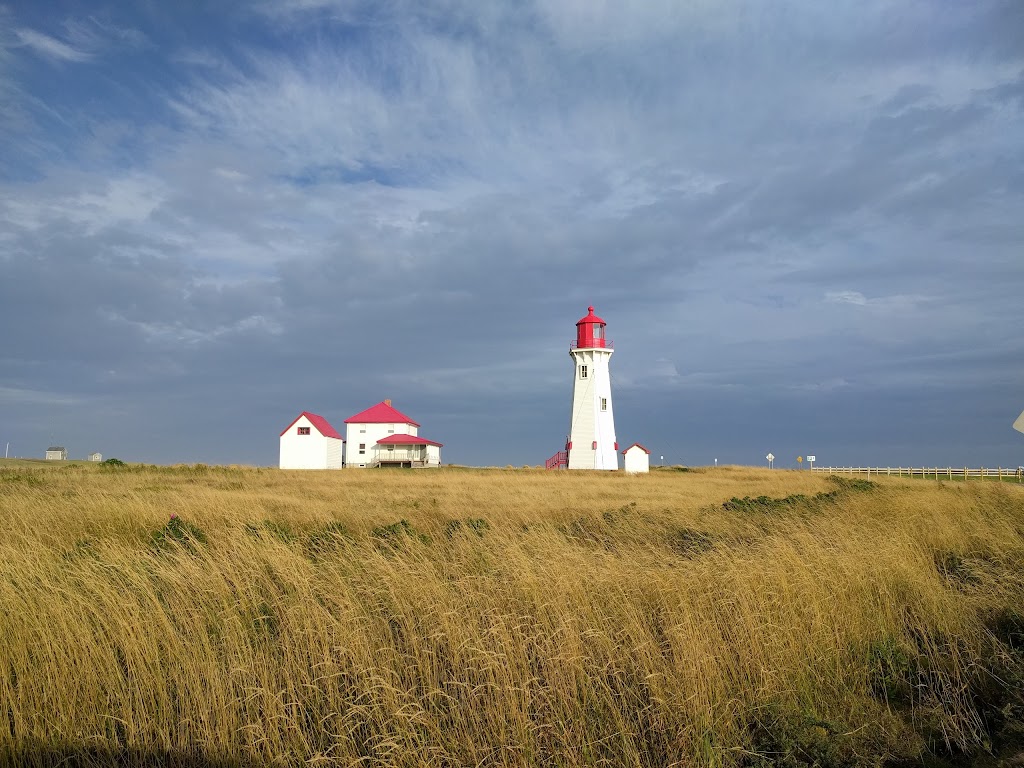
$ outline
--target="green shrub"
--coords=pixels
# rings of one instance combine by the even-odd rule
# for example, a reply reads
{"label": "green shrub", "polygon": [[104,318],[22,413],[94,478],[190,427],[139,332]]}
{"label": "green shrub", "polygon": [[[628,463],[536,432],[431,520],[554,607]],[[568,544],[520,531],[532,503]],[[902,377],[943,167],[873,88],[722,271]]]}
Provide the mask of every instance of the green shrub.
{"label": "green shrub", "polygon": [[397,522],[389,525],[374,527],[370,535],[378,542],[392,547],[399,546],[405,541],[414,540],[424,544],[430,544],[430,538],[419,532],[404,518]]}
{"label": "green shrub", "polygon": [[448,522],[445,528],[445,535],[450,539],[465,528],[479,536],[483,536],[485,531],[491,530],[488,522],[481,518],[466,518],[464,519],[455,519]]}
{"label": "green shrub", "polygon": [[150,548],[157,552],[168,550],[176,547],[180,547],[191,553],[195,553],[197,549],[196,544],[205,544],[207,540],[203,531],[196,526],[184,521],[176,514],[172,514],[166,524],[152,533],[150,539]]}

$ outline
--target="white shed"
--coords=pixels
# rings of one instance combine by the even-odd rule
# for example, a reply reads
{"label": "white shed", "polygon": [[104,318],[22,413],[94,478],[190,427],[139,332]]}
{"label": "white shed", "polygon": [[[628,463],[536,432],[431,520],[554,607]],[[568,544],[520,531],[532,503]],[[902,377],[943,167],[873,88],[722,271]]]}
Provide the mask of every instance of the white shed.
{"label": "white shed", "polygon": [[60,461],[67,460],[67,452],[65,448],[61,446],[51,446],[46,450],[45,457],[46,460],[58,460]]}
{"label": "white shed", "polygon": [[624,459],[624,468],[627,473],[645,473],[649,472],[649,457],[650,451],[639,443],[635,443],[623,451]]}
{"label": "white shed", "polygon": [[89,453],[87,457],[89,461],[94,462],[102,462],[102,454],[98,452],[93,452]]}
{"label": "white shed", "polygon": [[279,465],[281,469],[341,469],[343,465],[343,438],[329,423],[324,417],[304,411],[280,434],[280,460]]}

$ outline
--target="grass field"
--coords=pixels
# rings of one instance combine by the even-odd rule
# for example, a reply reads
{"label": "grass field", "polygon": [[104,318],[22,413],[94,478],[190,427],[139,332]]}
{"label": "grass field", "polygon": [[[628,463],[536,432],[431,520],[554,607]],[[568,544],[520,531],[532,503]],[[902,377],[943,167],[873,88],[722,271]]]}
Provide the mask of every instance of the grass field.
{"label": "grass field", "polygon": [[452,766],[883,765],[1012,764],[1024,732],[1024,489],[1009,484],[833,479],[809,473],[735,468],[652,472],[649,476],[522,470],[284,472],[273,469],[0,465],[0,764],[136,764]]}

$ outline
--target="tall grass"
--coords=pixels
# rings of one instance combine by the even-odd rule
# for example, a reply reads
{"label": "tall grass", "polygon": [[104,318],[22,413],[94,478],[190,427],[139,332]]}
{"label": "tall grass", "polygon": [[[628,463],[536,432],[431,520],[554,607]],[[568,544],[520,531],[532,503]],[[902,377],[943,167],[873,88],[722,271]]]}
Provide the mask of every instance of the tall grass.
{"label": "tall grass", "polygon": [[805,473],[729,468],[703,472],[660,471],[645,477],[527,470],[300,473],[239,468],[0,468],[0,762],[210,761],[221,764],[520,765],[868,765],[990,750],[1012,735],[1024,708],[1024,491],[1002,484],[835,481]]}

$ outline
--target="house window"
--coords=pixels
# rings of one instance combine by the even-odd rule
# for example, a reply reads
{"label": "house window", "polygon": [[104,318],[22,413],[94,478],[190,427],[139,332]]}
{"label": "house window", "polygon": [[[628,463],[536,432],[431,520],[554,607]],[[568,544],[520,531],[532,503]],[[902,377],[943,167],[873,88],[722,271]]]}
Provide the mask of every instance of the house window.
{"label": "house window", "polygon": [[359,433],[361,434],[365,434],[366,432],[366,430],[365,426],[364,426],[359,429]]}
{"label": "house window", "polygon": [[359,451],[358,451],[360,455],[365,454],[365,450],[366,444],[364,443],[360,443],[359,446]]}
{"label": "house window", "polygon": [[310,435],[310,427],[298,427],[297,430],[298,435]]}
{"label": "house window", "polygon": [[607,411],[607,399],[605,398],[601,398],[601,410],[602,412]]}
{"label": "house window", "polygon": [[390,445],[387,448],[388,451],[392,451],[394,450],[394,446]]}
{"label": "house window", "polygon": [[389,427],[388,432],[392,434],[395,432],[395,426],[394,424],[390,424]]}
{"label": "house window", "polygon": [[588,365],[580,365],[580,378],[585,380],[588,376]]}

